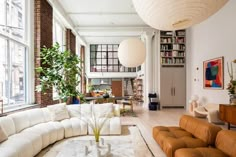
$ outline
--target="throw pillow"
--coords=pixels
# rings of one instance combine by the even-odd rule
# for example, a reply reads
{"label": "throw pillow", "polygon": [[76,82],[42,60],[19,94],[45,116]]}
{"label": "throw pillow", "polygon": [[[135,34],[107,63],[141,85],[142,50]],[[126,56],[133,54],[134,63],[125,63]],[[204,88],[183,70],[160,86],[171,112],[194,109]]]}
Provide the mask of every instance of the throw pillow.
{"label": "throw pillow", "polygon": [[0,126],[0,143],[8,139],[8,137],[5,132],[3,128]]}
{"label": "throw pillow", "polygon": [[70,118],[69,115],[68,111],[65,104],[58,104],[54,105],[47,106],[47,107],[49,110],[53,121],[59,121],[61,120]]}

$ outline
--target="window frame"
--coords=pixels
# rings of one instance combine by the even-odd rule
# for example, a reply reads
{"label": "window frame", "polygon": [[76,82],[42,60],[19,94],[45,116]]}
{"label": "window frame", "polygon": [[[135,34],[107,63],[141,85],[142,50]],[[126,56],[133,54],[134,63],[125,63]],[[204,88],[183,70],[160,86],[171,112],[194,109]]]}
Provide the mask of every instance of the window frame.
{"label": "window frame", "polygon": [[[23,37],[21,38],[17,38],[13,36],[11,31],[8,33],[0,32],[0,38],[2,38],[6,43],[5,47],[7,55],[7,64],[8,70],[7,75],[8,81],[6,86],[9,89],[6,94],[7,96],[7,103],[3,104],[4,112],[5,113],[9,111],[8,108],[9,106],[13,107],[13,108],[9,110],[14,110],[20,107],[24,106],[28,107],[27,104],[31,103],[27,98],[29,95],[28,91],[32,89],[28,89],[33,87],[26,84],[29,82],[28,76],[31,72],[26,73],[31,63],[29,61],[29,54],[30,44],[28,40],[30,32],[26,31],[28,27],[28,23],[31,19],[30,20],[31,16],[27,16],[27,14],[31,8],[28,8],[32,5],[29,5],[29,1],[27,0],[22,0],[23,1],[22,18],[22,23]],[[12,79],[13,75],[12,73],[13,65],[13,60],[12,58],[14,55],[11,49],[11,44],[18,47],[22,47],[23,51],[22,50],[23,60],[23,65],[20,66],[22,66],[24,71],[23,74],[23,99],[24,99],[22,103],[17,103],[13,105],[10,105],[11,94],[10,90],[12,87],[11,85],[13,81]],[[5,11],[5,23],[6,24],[2,25],[6,29],[12,29],[12,25],[8,23],[8,19],[7,19],[9,15],[7,13],[7,0],[4,1],[5,7],[4,5]],[[9,3],[13,2],[10,0]],[[10,15],[11,17],[11,13],[10,11]]]}
{"label": "window frame", "polygon": [[[90,44],[90,72],[136,72],[136,68],[132,68],[124,67],[120,62],[118,58],[118,54],[118,50],[119,44]],[[111,62],[113,63],[109,64],[109,60],[113,61]],[[108,70],[110,66],[112,70]],[[100,70],[97,69],[97,67],[100,67]],[[101,53],[101,55],[98,55],[98,53]],[[107,57],[103,58],[103,55]],[[104,65],[103,63],[103,59],[105,63]],[[103,47],[107,47],[105,48],[103,50]],[[115,56],[115,52],[117,55],[117,56]],[[98,64],[98,60],[99,58],[99,62]],[[116,48],[113,47],[117,46],[116,47]],[[111,49],[108,48],[111,47]],[[111,54],[113,55],[108,55]],[[113,57],[108,57],[111,56]],[[104,68],[105,70],[102,69]],[[125,70],[120,70],[123,69]],[[100,57],[97,57],[98,56]]]}

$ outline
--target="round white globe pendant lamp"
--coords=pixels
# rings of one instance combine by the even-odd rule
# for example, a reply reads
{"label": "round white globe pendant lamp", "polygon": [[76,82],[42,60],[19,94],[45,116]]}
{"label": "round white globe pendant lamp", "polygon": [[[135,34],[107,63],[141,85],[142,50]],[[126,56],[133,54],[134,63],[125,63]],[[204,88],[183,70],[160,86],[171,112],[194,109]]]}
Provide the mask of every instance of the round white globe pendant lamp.
{"label": "round white globe pendant lamp", "polygon": [[132,0],[135,8],[138,14],[144,22],[154,28],[161,30],[173,30],[184,29],[189,27],[195,24],[197,24],[208,18],[208,17],[212,15],[225,5],[228,1],[229,0]]}
{"label": "round white globe pendant lamp", "polygon": [[126,67],[136,67],[142,64],[145,60],[146,53],[145,46],[143,42],[137,38],[129,38],[131,39],[127,39],[121,42],[118,49],[118,57],[121,64]]}

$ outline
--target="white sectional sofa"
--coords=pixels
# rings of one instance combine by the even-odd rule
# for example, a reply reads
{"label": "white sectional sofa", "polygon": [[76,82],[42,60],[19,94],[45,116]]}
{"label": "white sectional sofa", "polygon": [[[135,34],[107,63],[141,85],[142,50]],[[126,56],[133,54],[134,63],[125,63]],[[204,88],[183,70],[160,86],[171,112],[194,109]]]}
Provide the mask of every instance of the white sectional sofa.
{"label": "white sectional sofa", "polygon": [[90,118],[92,114],[95,114],[97,118],[104,118],[105,113],[109,113],[109,117],[102,129],[101,132],[102,135],[115,135],[121,134],[121,130],[120,113],[119,106],[108,103],[109,104],[92,104],[70,105],[59,104],[55,105],[48,106],[47,108],[42,108],[32,109],[16,113],[0,118],[0,157],[32,157],[39,153],[42,149],[55,142],[60,140],[74,136],[78,136],[83,135],[92,134],[92,131],[89,127],[86,121],[86,118]]}

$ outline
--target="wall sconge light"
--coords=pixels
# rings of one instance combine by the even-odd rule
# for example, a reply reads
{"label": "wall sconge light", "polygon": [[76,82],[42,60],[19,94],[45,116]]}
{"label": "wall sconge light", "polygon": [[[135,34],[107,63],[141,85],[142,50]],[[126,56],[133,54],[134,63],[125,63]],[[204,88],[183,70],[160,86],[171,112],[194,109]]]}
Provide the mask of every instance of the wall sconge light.
{"label": "wall sconge light", "polygon": [[207,18],[215,13],[221,8],[229,1],[227,0],[133,0],[133,3],[136,10],[139,15],[144,22],[154,28],[161,30],[171,30],[184,29],[189,27],[195,24],[197,24],[207,19]]}
{"label": "wall sconge light", "polygon": [[127,39],[121,42],[118,49],[118,57],[121,64],[126,67],[136,67],[140,65],[145,61],[146,53],[145,46],[143,42],[137,38],[129,38],[131,39]]}

